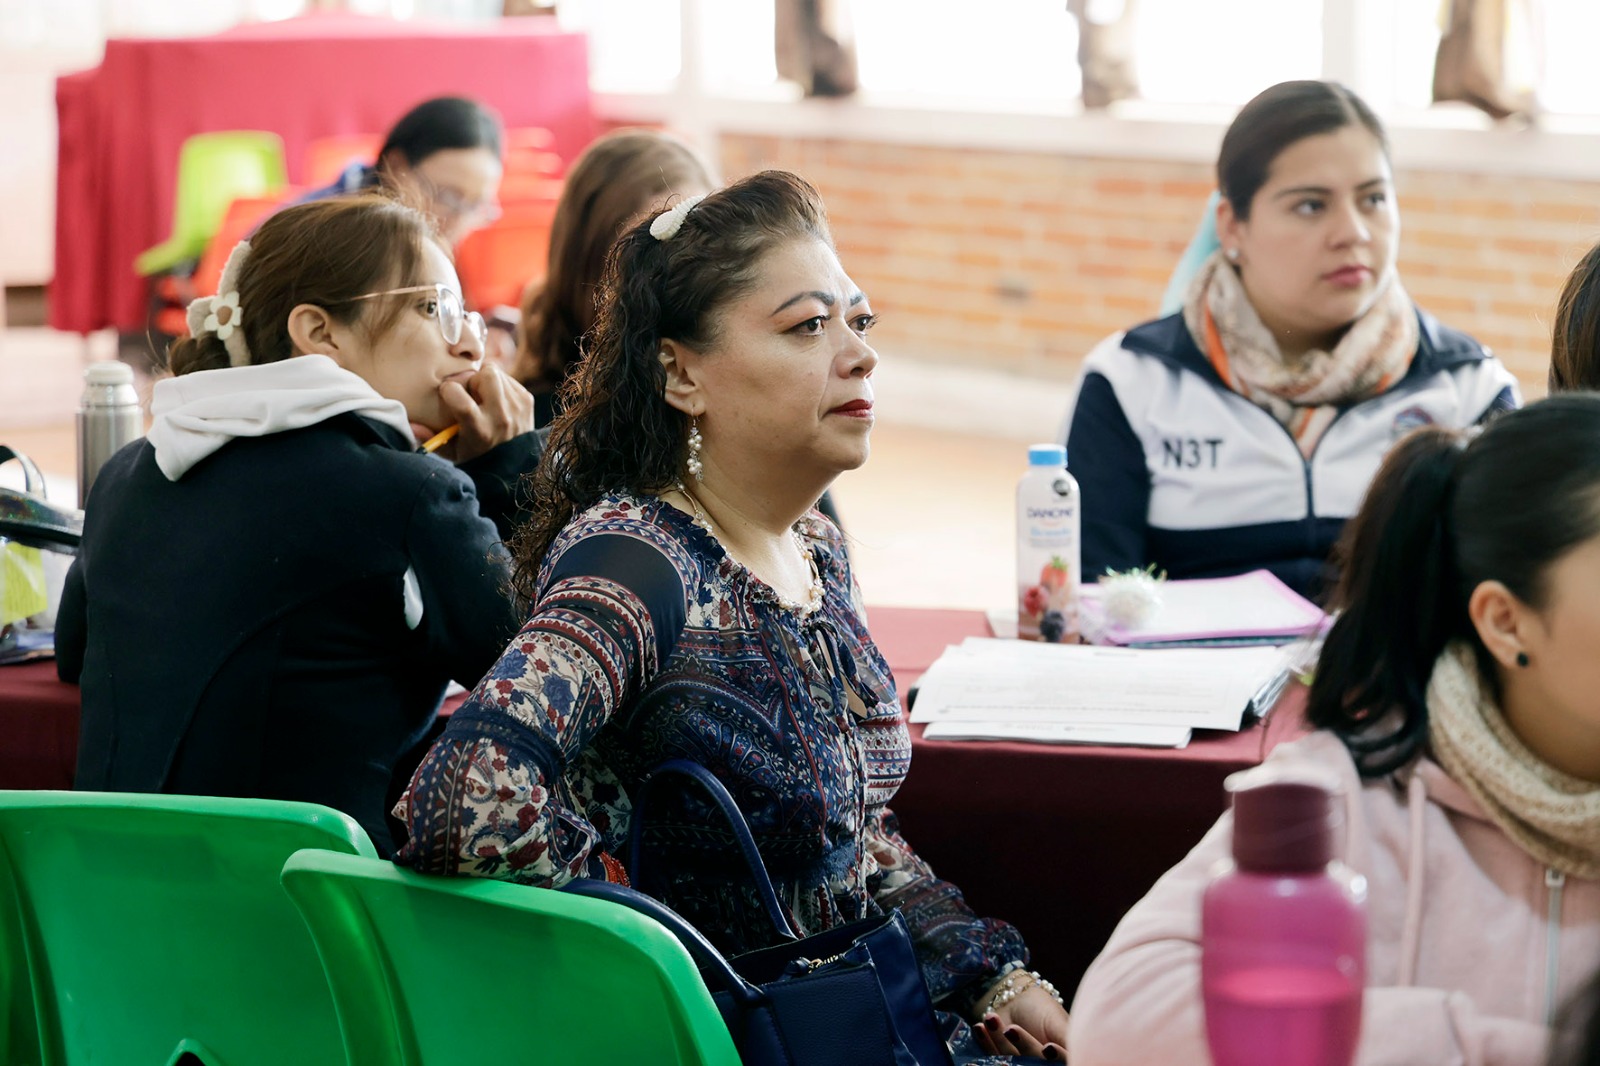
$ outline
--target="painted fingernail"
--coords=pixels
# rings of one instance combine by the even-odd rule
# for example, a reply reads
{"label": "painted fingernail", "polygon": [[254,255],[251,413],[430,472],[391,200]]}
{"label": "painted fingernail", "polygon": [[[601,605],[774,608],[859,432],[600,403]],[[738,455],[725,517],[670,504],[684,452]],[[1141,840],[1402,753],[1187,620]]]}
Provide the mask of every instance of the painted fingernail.
{"label": "painted fingernail", "polygon": [[984,1027],[991,1032],[998,1032],[1000,1026],[1000,1022],[997,1015],[989,1014],[984,1017],[983,1022]]}
{"label": "painted fingernail", "polygon": [[1043,1051],[1043,1056],[1046,1060],[1053,1061],[1065,1061],[1065,1057],[1055,1044],[1047,1044]]}
{"label": "painted fingernail", "polygon": [[1006,1029],[1003,1035],[1009,1040],[1013,1042],[1018,1042],[1018,1039],[1023,1035],[1023,1031],[1017,1026],[1011,1026]]}

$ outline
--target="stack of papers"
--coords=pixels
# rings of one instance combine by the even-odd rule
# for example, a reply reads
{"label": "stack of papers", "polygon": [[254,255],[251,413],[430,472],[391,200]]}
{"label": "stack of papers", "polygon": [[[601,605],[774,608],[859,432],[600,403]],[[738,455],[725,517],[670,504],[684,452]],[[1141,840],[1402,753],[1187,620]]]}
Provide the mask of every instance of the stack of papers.
{"label": "stack of papers", "polygon": [[1165,581],[1158,586],[1161,606],[1137,628],[1104,623],[1098,608],[1100,586],[1084,585],[1086,635],[1093,643],[1148,647],[1218,647],[1251,644],[1281,644],[1316,635],[1324,623],[1325,613],[1263,569],[1227,578]]}
{"label": "stack of papers", "polygon": [[947,649],[922,677],[910,721],[925,724],[928,739],[1012,739],[1048,742],[1183,747],[1194,729],[1239,730],[1247,716],[1265,714],[1287,682],[1293,658],[1280,647],[1262,646],[1214,649],[1144,649],[1050,644],[1010,640],[973,638]]}

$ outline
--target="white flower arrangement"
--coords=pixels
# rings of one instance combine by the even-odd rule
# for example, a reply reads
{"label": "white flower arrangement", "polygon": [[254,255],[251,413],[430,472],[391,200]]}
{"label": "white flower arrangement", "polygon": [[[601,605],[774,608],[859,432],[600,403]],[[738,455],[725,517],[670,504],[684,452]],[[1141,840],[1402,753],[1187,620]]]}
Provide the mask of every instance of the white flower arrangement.
{"label": "white flower arrangement", "polygon": [[1133,569],[1123,572],[1109,572],[1099,580],[1101,611],[1106,622],[1124,629],[1137,630],[1149,621],[1162,604],[1161,587],[1165,580],[1165,573],[1155,574],[1153,565],[1142,569]]}
{"label": "white flower arrangement", "polygon": [[650,234],[659,241],[667,241],[674,237],[679,231],[689,211],[703,199],[704,195],[697,195],[684,199],[652,220],[649,230]]}

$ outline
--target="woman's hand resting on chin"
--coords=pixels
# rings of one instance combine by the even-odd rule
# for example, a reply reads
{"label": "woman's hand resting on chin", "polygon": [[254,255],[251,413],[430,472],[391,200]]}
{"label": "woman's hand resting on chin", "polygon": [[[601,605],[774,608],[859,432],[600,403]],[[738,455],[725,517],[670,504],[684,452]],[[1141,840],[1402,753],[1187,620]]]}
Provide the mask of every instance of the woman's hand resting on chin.
{"label": "woman's hand resting on chin", "polygon": [[[533,397],[527,390],[493,363],[486,362],[464,385],[456,381],[446,381],[440,386],[439,396],[446,411],[461,428],[454,440],[439,448],[435,453],[457,464],[480,456],[493,448],[535,428]],[[418,431],[418,440],[422,441],[433,435],[431,431]]]}

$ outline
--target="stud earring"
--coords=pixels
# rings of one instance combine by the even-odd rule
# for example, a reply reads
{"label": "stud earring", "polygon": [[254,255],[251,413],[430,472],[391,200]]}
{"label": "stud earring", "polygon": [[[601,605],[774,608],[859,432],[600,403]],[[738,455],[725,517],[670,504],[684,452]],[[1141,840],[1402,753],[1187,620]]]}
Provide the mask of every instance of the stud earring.
{"label": "stud earring", "polygon": [[1525,668],[1530,665],[1530,659],[1526,652],[1518,652],[1515,660],[1518,667]]}
{"label": "stud earring", "polygon": [[1237,247],[1230,247],[1225,250],[1225,255],[1229,262],[1236,264],[1239,262],[1240,252]]}
{"label": "stud earring", "polygon": [[703,440],[698,427],[698,417],[691,417],[691,427],[687,440],[687,452],[686,467],[688,471],[697,482],[703,482],[703,464],[700,456],[703,445]]}

